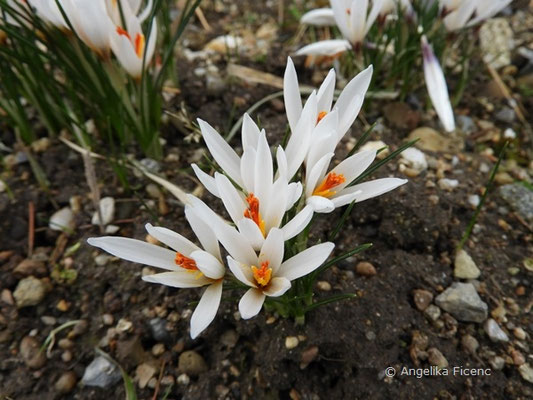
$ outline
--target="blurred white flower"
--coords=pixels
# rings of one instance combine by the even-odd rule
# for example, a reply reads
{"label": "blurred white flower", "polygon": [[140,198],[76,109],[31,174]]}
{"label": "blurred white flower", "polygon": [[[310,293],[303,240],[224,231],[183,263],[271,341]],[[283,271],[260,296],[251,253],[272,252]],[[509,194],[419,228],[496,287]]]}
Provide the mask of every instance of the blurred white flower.
{"label": "blurred white flower", "polygon": [[452,31],[458,30],[467,27],[473,26],[487,19],[491,18],[511,3],[512,0],[493,0],[489,1],[475,0],[440,0],[440,7],[444,15],[445,15],[443,21],[447,30]]}
{"label": "blurred white flower", "polygon": [[438,60],[435,55],[431,46],[428,42],[425,34],[421,39],[421,43],[423,55],[423,65],[425,80],[430,98],[440,120],[446,131],[450,132],[455,130],[455,122],[451,103],[449,97],[447,86],[443,72]]}
{"label": "blurred white flower", "polygon": [[222,282],[225,272],[216,235],[200,215],[201,211],[186,205],[185,214],[188,222],[202,245],[204,250],[181,235],[165,228],[159,227],[154,227],[150,224],[146,224],[146,228],[149,234],[173,250],[168,249],[139,240],[120,237],[111,237],[89,238],[88,243],[122,259],[164,269],[170,271],[143,276],[144,281],[162,284],[168,286],[180,288],[187,288],[207,286],[191,318],[191,338],[195,338],[211,323],[215,316],[220,303],[222,291]]}
{"label": "blurred white flower", "polygon": [[311,247],[283,262],[284,252],[284,242],[283,233],[278,229],[271,229],[257,257],[253,251],[248,251],[250,257],[245,257],[241,254],[233,254],[228,250],[230,254],[227,259],[229,268],[238,280],[250,287],[239,302],[239,311],[243,319],[248,319],[257,315],[260,311],[267,296],[278,297],[284,294],[291,286],[291,281],[306,275],[318,268],[330,256],[335,244],[328,242],[322,243]]}
{"label": "blurred white flower", "polygon": [[148,0],[147,4],[144,9],[140,11],[142,3],[142,0],[106,0],[106,5],[107,11],[112,20],[115,25],[122,25],[122,20],[120,10],[122,7],[122,12],[126,20],[130,14],[136,15],[141,23],[145,21],[150,14],[153,4],[153,0]]}
{"label": "blurred white flower", "polygon": [[115,26],[115,28],[110,35],[110,41],[113,52],[125,70],[133,77],[138,79],[142,76],[143,68],[143,61],[145,69],[149,65],[154,53],[157,36],[157,26],[155,18],[152,22],[151,30],[148,38],[148,42],[142,31],[140,19],[132,13],[128,13],[129,15],[126,21],[126,27]]}
{"label": "blurred white flower", "polygon": [[[75,32],[84,43],[94,51],[102,56],[106,56],[109,52],[110,46],[110,37],[114,29],[114,25],[107,12],[104,0],[62,0],[61,5],[67,17]],[[50,6],[50,10],[53,10],[53,6]]]}
{"label": "blurred white flower", "polygon": [[[61,29],[69,29],[69,28],[64,18],[58,5],[55,0],[29,0],[29,4],[36,10],[36,14],[47,23],[57,27]],[[63,7],[64,0],[59,0],[59,4]]]}

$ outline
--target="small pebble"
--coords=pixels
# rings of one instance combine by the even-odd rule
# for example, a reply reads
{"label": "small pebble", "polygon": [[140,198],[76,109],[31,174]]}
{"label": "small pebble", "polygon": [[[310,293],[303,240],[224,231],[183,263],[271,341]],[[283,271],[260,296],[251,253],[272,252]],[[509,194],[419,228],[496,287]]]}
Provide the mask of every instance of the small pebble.
{"label": "small pebble", "polygon": [[426,290],[422,289],[415,289],[413,292],[413,299],[418,310],[423,311],[427,309],[427,308],[431,303],[433,299],[433,294],[430,292]]}
{"label": "small pebble", "polygon": [[167,376],[163,376],[160,383],[161,383],[162,386],[167,386],[174,385],[175,383],[175,378],[171,375],[165,375]]}
{"label": "small pebble", "polygon": [[50,217],[49,222],[49,228],[56,231],[66,231],[68,232],[74,230],[75,226],[74,214],[70,208],[71,207],[66,207],[57,211]]}
{"label": "small pebble", "polygon": [[498,356],[495,356],[489,360],[489,362],[493,369],[498,370],[502,370],[505,365],[505,361],[502,357]]}
{"label": "small pebble", "polygon": [[491,318],[490,318],[485,322],[484,327],[485,331],[491,340],[495,342],[499,341],[508,342],[509,340],[507,334],[503,331],[495,320]]}
{"label": "small pebble", "polygon": [[124,318],[119,320],[116,326],[116,330],[119,332],[126,332],[131,330],[133,326],[133,324],[132,322]]}
{"label": "small pebble", "polygon": [[522,329],[523,328],[518,327],[513,330],[513,333],[517,339],[521,340],[525,340],[527,336],[526,332]]}
{"label": "small pebble", "polygon": [[[112,222],[114,218],[115,210],[115,202],[114,198],[110,197],[105,197],[100,200],[99,204],[102,221],[102,225],[106,225]],[[94,212],[91,222],[94,225],[100,225],[100,221],[99,212]]]}
{"label": "small pebble", "polygon": [[3,289],[1,293],[0,298],[4,303],[10,305],[14,305],[15,303],[12,293],[9,289]]}
{"label": "small pebble", "polygon": [[437,182],[439,187],[443,190],[450,191],[454,189],[459,185],[459,181],[458,180],[452,179],[442,178]]}
{"label": "small pebble", "polygon": [[326,281],[318,281],[316,285],[319,290],[324,291],[331,291],[332,288],[330,283]]}
{"label": "small pebble", "polygon": [[100,254],[94,258],[96,265],[100,266],[104,266],[108,264],[108,263],[111,258],[112,257],[106,254]]}
{"label": "small pebble", "polygon": [[300,367],[301,369],[305,369],[308,365],[316,359],[319,353],[319,348],[316,346],[311,346],[303,351],[301,356]]}
{"label": "small pebble", "polygon": [[461,338],[461,344],[463,348],[464,348],[466,352],[472,355],[475,355],[479,347],[479,343],[476,338],[471,335],[467,334]]}
{"label": "small pebble", "polygon": [[73,348],[74,344],[75,343],[71,340],[66,338],[63,338],[58,341],[58,347],[64,350]]}
{"label": "small pebble", "polygon": [[46,356],[44,351],[40,351],[41,344],[33,337],[27,336],[22,339],[20,343],[19,350],[20,354],[24,361],[27,366],[32,369],[38,369],[44,366],[46,362]]}
{"label": "small pebble", "polygon": [[476,195],[469,195],[467,199],[468,203],[474,208],[475,208],[479,205],[480,201],[480,196]]}
{"label": "small pebble", "polygon": [[519,372],[523,379],[527,381],[528,382],[533,384],[533,368],[530,364],[526,363],[525,363],[518,368]]}
{"label": "small pebble", "polygon": [[165,348],[164,344],[158,343],[159,344],[155,344],[152,348],[152,354],[157,357],[161,355],[165,352]]}
{"label": "small pebble", "polygon": [[42,323],[48,326],[52,326],[56,324],[57,321],[55,317],[49,316],[42,316],[41,319]]}
{"label": "small pebble", "polygon": [[447,368],[449,364],[447,360],[442,353],[438,349],[433,347],[434,348],[429,348],[427,352],[428,354],[428,361],[430,365],[436,366],[439,368]]}
{"label": "small pebble", "polygon": [[526,361],[524,356],[517,350],[512,350],[511,352],[511,356],[513,360],[514,365],[515,365],[519,366],[524,364],[525,362]]}
{"label": "small pebble", "polygon": [[285,347],[290,350],[291,349],[293,349],[297,347],[299,343],[299,339],[297,337],[293,336],[287,336],[285,340]]}
{"label": "small pebble", "polygon": [[46,294],[46,288],[44,284],[41,280],[36,278],[30,275],[29,277],[22,279],[18,284],[13,294],[15,300],[18,308],[21,308],[30,306],[34,306],[40,303],[44,298]]}
{"label": "small pebble", "polygon": [[362,261],[364,262],[359,262],[356,266],[356,273],[363,276],[373,276],[377,274],[376,268],[375,268],[371,263],[367,262]]}
{"label": "small pebble", "polygon": [[190,379],[188,375],[184,373],[183,373],[178,376],[177,381],[178,384],[186,386],[190,383]]}
{"label": "small pebble", "polygon": [[157,371],[155,367],[147,363],[143,363],[139,365],[138,365],[136,369],[136,373],[135,377],[138,383],[138,385],[140,389],[144,389],[147,385],[149,380],[154,376]]}
{"label": "small pebble", "polygon": [[104,324],[105,325],[109,326],[113,324],[114,323],[114,319],[112,315],[110,314],[103,314],[102,316],[102,320]]}
{"label": "small pebble", "polygon": [[208,370],[206,363],[201,355],[194,351],[185,351],[179,356],[178,365],[178,370],[190,376],[195,377],[204,372]]}
{"label": "small pebble", "polygon": [[435,305],[432,304],[428,306],[424,312],[424,314],[429,320],[433,321],[437,321],[439,318],[441,314],[441,309]]}
{"label": "small pebble", "polygon": [[72,360],[73,356],[71,351],[67,350],[61,354],[61,358],[63,362],[68,363]]}
{"label": "small pebble", "polygon": [[57,303],[56,307],[59,311],[64,312],[68,311],[70,307],[70,302],[69,304],[66,300],[62,299]]}
{"label": "small pebble", "polygon": [[462,249],[457,252],[454,263],[454,277],[461,279],[477,279],[481,273],[479,269],[469,254],[464,250]]}
{"label": "small pebble", "polygon": [[66,371],[68,372],[63,373],[60,377],[56,382],[54,386],[57,392],[64,394],[70,393],[75,387],[78,379],[75,373],[71,371]]}

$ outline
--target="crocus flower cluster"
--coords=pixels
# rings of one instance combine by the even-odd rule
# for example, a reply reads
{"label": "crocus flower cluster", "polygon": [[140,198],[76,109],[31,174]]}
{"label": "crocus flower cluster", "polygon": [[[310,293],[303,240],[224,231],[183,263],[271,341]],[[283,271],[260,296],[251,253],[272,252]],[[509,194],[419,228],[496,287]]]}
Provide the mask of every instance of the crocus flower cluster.
{"label": "crocus flower cluster", "polygon": [[86,45],[103,58],[107,58],[112,51],[120,63],[129,74],[135,78],[140,78],[142,74],[143,60],[145,66],[149,64],[154,54],[157,32],[157,25],[154,18],[150,34],[147,39],[141,28],[141,24],[151,12],[153,0],[149,0],[144,10],[141,10],[141,0],[58,0],[29,0],[29,3],[39,17],[49,24],[67,32],[72,28],[77,35]]}
{"label": "crocus flower cluster", "polygon": [[[191,318],[191,335],[194,339],[211,323],[220,304],[224,281],[238,282],[247,289],[239,302],[239,311],[244,320],[258,315],[267,297],[281,297],[292,287],[292,282],[313,272],[327,260],[334,248],[334,243],[325,242],[295,251],[288,244],[307,227],[315,213],[328,213],[341,206],[375,197],[403,185],[407,180],[395,178],[385,178],[352,185],[353,181],[365,171],[375,158],[376,152],[372,150],[359,152],[347,158],[334,167],[330,167],[336,146],[347,132],[359,113],[372,76],[372,66],[360,73],[347,85],[334,104],[335,72],[331,71],[317,91],[313,91],[306,102],[302,104],[296,71],[289,57],[284,78],[284,99],[291,134],[286,147],[278,146],[273,157],[265,131],[260,129],[248,115],[244,115],[242,129],[242,153],[237,153],[212,126],[203,120],[198,121],[206,146],[221,170],[212,176],[193,164],[192,168],[200,181],[210,193],[221,200],[226,210],[224,217],[218,215],[200,199],[188,194],[185,216],[198,240],[199,246],[181,235],[165,228],[146,225],[148,233],[168,248],[129,238],[117,237],[90,238],[88,243],[121,258],[166,270],[152,275],[143,276],[143,280],[179,288],[206,287],[202,297]],[[222,255],[220,244],[224,249],[226,257]]]}

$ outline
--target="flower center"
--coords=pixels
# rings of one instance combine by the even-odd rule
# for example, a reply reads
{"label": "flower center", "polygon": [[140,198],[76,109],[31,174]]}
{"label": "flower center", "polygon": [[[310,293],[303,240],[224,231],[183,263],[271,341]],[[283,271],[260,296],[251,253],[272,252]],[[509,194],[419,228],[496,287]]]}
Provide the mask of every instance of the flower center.
{"label": "flower center", "polygon": [[141,58],[143,54],[145,46],[145,36],[142,34],[138,33],[135,38],[135,44],[134,42],[135,47],[135,51],[138,57]]}
{"label": "flower center", "polygon": [[318,115],[317,120],[317,125],[327,114],[327,112],[325,111],[321,111]]}
{"label": "flower center", "polygon": [[[137,33],[135,37],[135,39],[133,43],[135,52],[139,59],[140,58],[141,58],[143,54],[145,46],[145,37],[142,33]],[[116,30],[118,34],[127,37],[131,42],[132,40],[130,34],[124,29],[122,27],[118,26],[117,25]]]}
{"label": "flower center", "polygon": [[246,202],[248,203],[248,208],[244,212],[244,217],[248,218],[254,221],[259,228],[263,236],[265,236],[265,223],[260,214],[259,209],[259,199],[252,194],[254,193],[250,193],[246,198]]}
{"label": "flower center", "polygon": [[269,265],[269,261],[266,261],[262,263],[260,269],[255,266],[251,267],[255,281],[259,286],[264,287],[268,285],[271,279],[272,273],[272,269],[268,267]]}
{"label": "flower center", "polygon": [[318,187],[314,190],[313,195],[320,196],[328,198],[336,194],[336,191],[332,191],[331,189],[345,182],[346,180],[343,174],[337,174],[331,171]]}
{"label": "flower center", "polygon": [[179,266],[187,270],[192,271],[198,271],[198,268],[195,261],[191,258],[185,256],[181,253],[177,252],[176,255],[175,259],[175,263]]}

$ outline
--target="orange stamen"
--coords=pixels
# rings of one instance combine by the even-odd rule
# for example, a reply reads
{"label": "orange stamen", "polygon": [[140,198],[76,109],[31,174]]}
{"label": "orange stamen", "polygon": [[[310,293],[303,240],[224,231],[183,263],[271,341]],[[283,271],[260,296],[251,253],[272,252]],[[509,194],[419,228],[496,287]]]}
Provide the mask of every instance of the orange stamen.
{"label": "orange stamen", "polygon": [[346,180],[343,174],[337,174],[331,171],[318,187],[314,190],[313,195],[320,196],[328,198],[334,195],[337,191],[332,191],[331,189],[345,182]]}
{"label": "orange stamen", "polygon": [[347,14],[350,15],[351,15],[351,9],[346,9]]}
{"label": "orange stamen", "polygon": [[143,34],[138,33],[135,38],[135,51],[138,57],[141,58],[143,54],[145,45],[145,38]]}
{"label": "orange stamen", "polygon": [[253,193],[251,193],[246,197],[246,201],[248,204],[248,209],[244,211],[244,217],[251,219],[254,221],[261,231],[262,235],[265,236],[265,223],[262,219],[259,210],[259,198],[255,197]]}
{"label": "orange stamen", "polygon": [[317,125],[327,114],[327,112],[325,111],[321,111],[318,115],[317,120]]}
{"label": "orange stamen", "polygon": [[116,29],[116,30],[119,35],[126,36],[130,41],[131,39],[131,38],[128,32],[121,27],[117,26]]}
{"label": "orange stamen", "polygon": [[189,258],[178,252],[177,251],[175,259],[175,263],[179,266],[187,270],[192,271],[197,271],[198,269],[196,263],[193,259]]}
{"label": "orange stamen", "polygon": [[254,266],[251,267],[253,274],[255,280],[258,285],[264,287],[268,285],[271,279],[272,273],[272,269],[268,267],[269,265],[269,261],[266,261],[261,264],[261,268],[256,268],[258,267]]}

